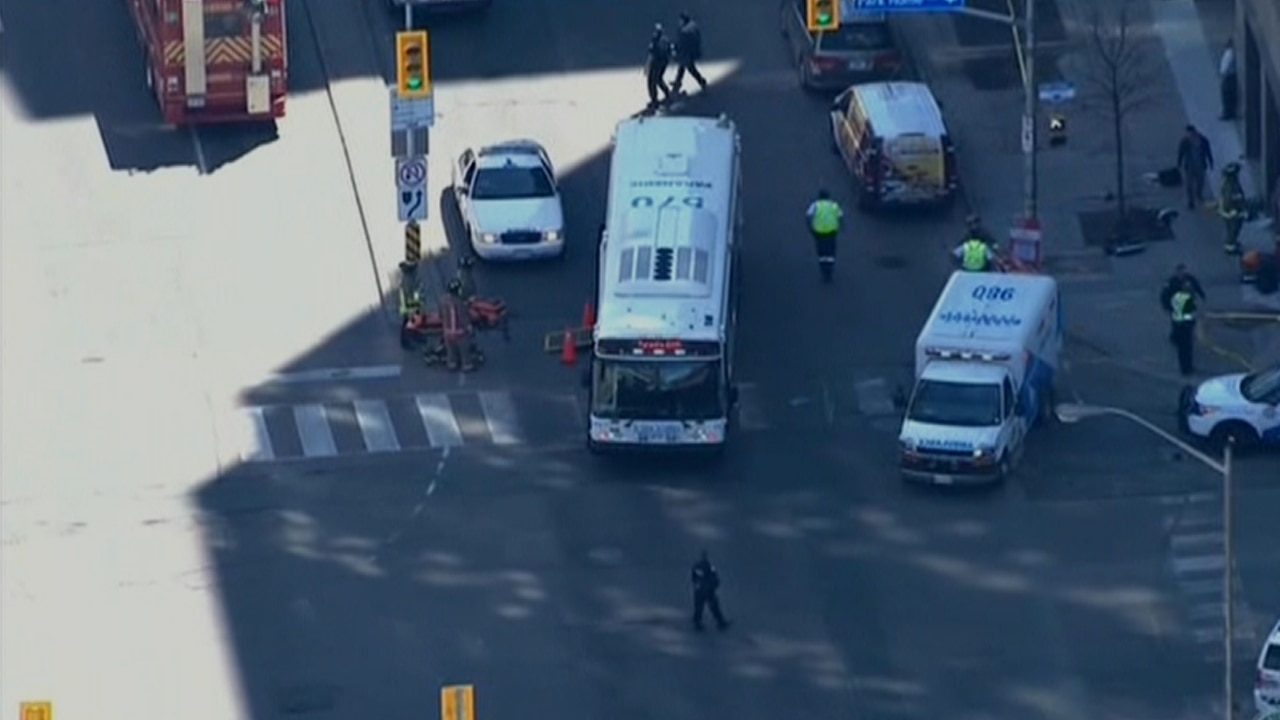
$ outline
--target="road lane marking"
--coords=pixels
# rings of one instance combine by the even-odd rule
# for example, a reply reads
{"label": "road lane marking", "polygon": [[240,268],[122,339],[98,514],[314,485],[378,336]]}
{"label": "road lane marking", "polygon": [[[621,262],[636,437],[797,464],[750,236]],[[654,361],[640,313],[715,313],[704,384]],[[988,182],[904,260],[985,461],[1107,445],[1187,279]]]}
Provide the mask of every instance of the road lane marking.
{"label": "road lane marking", "polygon": [[367,366],[340,368],[329,368],[277,374],[267,381],[268,384],[301,384],[318,382],[379,380],[397,378],[401,373],[401,367],[397,365],[384,365],[380,366]]}
{"label": "road lane marking", "polygon": [[516,445],[522,442],[516,409],[509,393],[503,392],[482,392],[478,393],[481,408],[492,442],[497,445]]}
{"label": "road lane marking", "polygon": [[737,414],[738,428],[745,431],[757,431],[769,429],[770,425],[765,415],[761,394],[758,384],[744,382],[738,384],[738,401]]}
{"label": "road lane marking", "polygon": [[896,409],[888,382],[883,378],[872,378],[856,382],[855,387],[859,409],[863,415],[872,416],[896,415]]}
{"label": "road lane marking", "polygon": [[331,457],[337,455],[336,445],[324,406],[316,404],[294,406],[293,412],[304,454],[308,457]]}
{"label": "road lane marking", "polygon": [[264,462],[273,460],[275,456],[273,445],[269,433],[263,408],[259,407],[246,408],[252,432],[252,448],[246,457],[249,462]]}
{"label": "road lane marking", "polygon": [[353,401],[356,420],[363,437],[367,451],[372,453],[381,452],[395,452],[401,449],[387,405],[383,401],[366,399]]}
{"label": "road lane marking", "polygon": [[453,411],[452,404],[447,394],[439,393],[415,395],[415,402],[430,443],[433,447],[457,447],[463,444],[462,433]]}

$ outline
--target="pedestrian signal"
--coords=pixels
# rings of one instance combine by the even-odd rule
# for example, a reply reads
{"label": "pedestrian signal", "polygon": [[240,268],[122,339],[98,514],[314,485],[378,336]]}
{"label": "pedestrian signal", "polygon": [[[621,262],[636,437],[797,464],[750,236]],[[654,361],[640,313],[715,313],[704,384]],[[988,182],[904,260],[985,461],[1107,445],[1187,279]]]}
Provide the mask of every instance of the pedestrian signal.
{"label": "pedestrian signal", "polygon": [[812,32],[837,30],[840,25],[839,0],[807,0],[807,29]]}
{"label": "pedestrian signal", "polygon": [[1066,130],[1066,120],[1064,116],[1058,114],[1050,115],[1048,128],[1049,132],[1049,139],[1048,144],[1052,147],[1059,147],[1065,145],[1067,141]]}
{"label": "pedestrian signal", "polygon": [[431,92],[428,33],[424,31],[397,32],[396,39],[397,61],[397,84],[400,97],[405,99],[424,98],[430,96]]}

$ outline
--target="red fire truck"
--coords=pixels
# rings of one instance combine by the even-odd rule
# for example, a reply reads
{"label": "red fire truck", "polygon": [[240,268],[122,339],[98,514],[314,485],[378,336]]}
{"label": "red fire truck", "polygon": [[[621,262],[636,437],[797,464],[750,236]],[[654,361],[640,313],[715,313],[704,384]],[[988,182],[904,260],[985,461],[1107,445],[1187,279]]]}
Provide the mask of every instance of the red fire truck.
{"label": "red fire truck", "polygon": [[166,123],[177,125],[263,121],[284,116],[287,89],[288,47],[286,35],[285,0],[128,0],[145,53],[147,87],[155,94]]}

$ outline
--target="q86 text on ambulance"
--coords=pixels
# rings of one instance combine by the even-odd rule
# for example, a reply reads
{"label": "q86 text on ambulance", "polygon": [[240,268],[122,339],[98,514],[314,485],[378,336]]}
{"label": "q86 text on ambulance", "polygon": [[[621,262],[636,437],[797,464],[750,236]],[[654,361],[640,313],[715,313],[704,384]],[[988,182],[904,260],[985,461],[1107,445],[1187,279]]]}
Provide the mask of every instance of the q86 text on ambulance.
{"label": "q86 text on ambulance", "polygon": [[618,124],[613,143],[607,217],[599,248],[597,316],[589,374],[590,411],[587,443],[592,451],[645,448],[721,449],[725,444],[737,392],[733,382],[733,354],[737,280],[736,265],[740,235],[740,139],[735,125],[728,118],[665,117],[630,119]]}

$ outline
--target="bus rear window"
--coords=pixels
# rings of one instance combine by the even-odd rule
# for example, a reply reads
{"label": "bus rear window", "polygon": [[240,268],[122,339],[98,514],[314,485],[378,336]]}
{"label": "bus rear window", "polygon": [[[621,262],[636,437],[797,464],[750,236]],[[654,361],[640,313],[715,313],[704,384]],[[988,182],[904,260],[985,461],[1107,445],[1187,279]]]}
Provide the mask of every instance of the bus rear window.
{"label": "bus rear window", "polygon": [[887,24],[879,22],[843,24],[836,32],[823,32],[819,37],[818,50],[828,52],[843,52],[877,50],[883,50],[892,47],[892,36]]}

